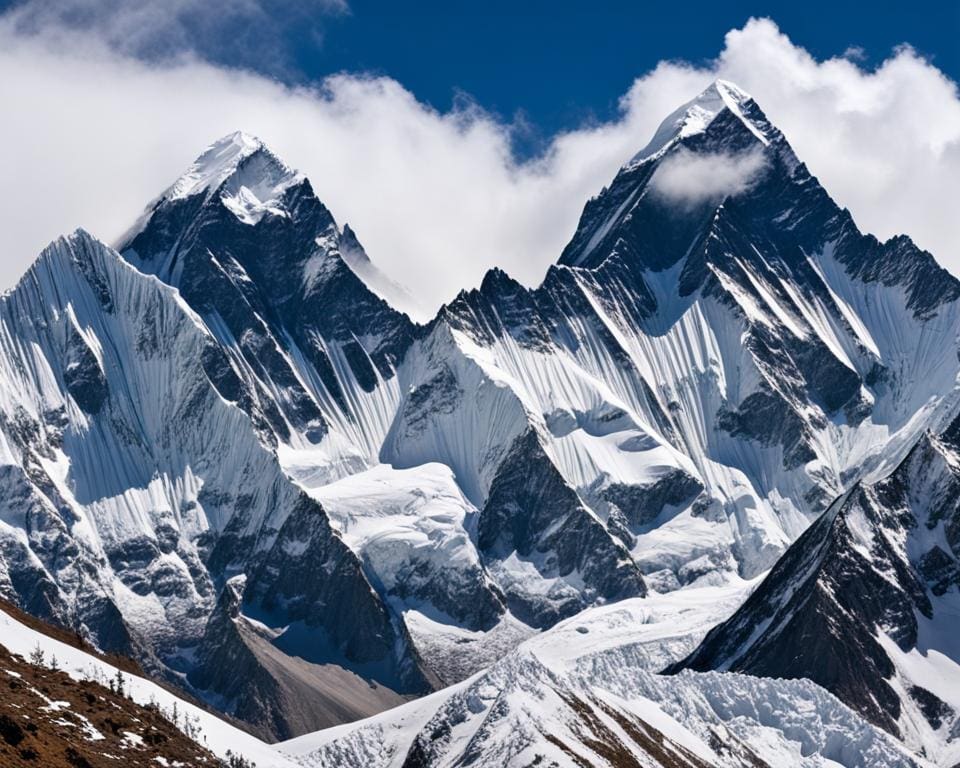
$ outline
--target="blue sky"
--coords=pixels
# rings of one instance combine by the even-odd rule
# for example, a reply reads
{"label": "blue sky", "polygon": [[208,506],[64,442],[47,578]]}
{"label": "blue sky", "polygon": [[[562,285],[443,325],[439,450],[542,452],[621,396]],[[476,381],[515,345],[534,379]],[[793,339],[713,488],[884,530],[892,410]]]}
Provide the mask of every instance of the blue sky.
{"label": "blue sky", "polygon": [[898,45],[909,43],[951,77],[960,81],[960,1],[856,3],[818,0],[774,3],[712,1],[708,2],[503,2],[420,2],[412,4],[351,0],[349,14],[328,20],[324,42],[319,46],[300,41],[293,58],[304,77],[318,77],[337,70],[366,70],[395,77],[422,99],[445,111],[459,92],[464,92],[484,107],[508,119],[520,114],[538,138],[593,118],[606,120],[616,113],[617,101],[635,79],[664,59],[681,59],[696,63],[717,57],[726,31],[742,26],[751,17],[771,16],[791,39],[821,60],[860,48],[866,68],[879,64]]}
{"label": "blue sky", "polygon": [[[821,60],[855,51],[867,70],[884,61],[898,45],[909,44],[955,81],[960,80],[960,0],[861,3],[830,0],[773,3],[712,0],[708,2],[548,2],[544,0],[465,2],[431,0],[403,3],[380,0],[237,0],[233,3],[168,1],[172,14],[180,16],[186,34],[149,36],[135,53],[156,58],[186,48],[217,64],[250,68],[288,83],[310,84],[338,72],[381,74],[399,81],[421,101],[446,112],[459,100],[468,99],[516,126],[515,148],[525,154],[542,149],[552,134],[616,116],[618,101],[634,80],[664,60],[680,59],[697,65],[717,57],[727,30],[741,27],[752,17],[770,17],[797,44]],[[56,8],[78,26],[114,13],[114,8],[146,4],[135,0],[51,0],[40,5]],[[253,6],[269,19],[223,8]],[[38,3],[20,0],[0,0],[0,9]],[[206,5],[213,11],[197,13],[197,5]]]}
{"label": "blue sky", "polygon": [[6,178],[17,180],[0,188],[0,226],[7,247],[0,268],[0,287],[10,286],[48,241],[81,225],[107,242],[113,242],[210,142],[239,128],[259,136],[293,166],[303,171],[340,223],[351,223],[375,263],[395,281],[418,288],[427,314],[497,265],[529,285],[537,283],[573,233],[582,208],[651,137],[660,120],[720,76],[750,92],[839,204],[849,208],[862,228],[884,238],[905,232],[960,274],[960,243],[956,236],[956,200],[960,199],[960,2],[858,3],[812,1],[780,5],[738,2],[630,4],[625,3],[465,2],[374,3],[365,0],[77,0],[0,0],[0,143],[18,148],[6,156]]}

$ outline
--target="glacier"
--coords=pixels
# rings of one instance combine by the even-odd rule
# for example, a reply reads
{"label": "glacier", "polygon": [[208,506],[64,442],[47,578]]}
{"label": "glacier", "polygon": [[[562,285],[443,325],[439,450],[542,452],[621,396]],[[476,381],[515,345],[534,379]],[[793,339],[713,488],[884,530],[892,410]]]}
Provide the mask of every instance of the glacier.
{"label": "glacier", "polygon": [[785,766],[923,766],[889,735],[867,723],[825,691],[808,681],[764,680],[731,673],[688,673],[672,678],[653,674],[653,669],[692,646],[713,620],[729,611],[749,585],[736,587],[706,587],[589,609],[526,642],[491,667],[460,684],[372,718],[278,744],[277,751],[308,768],[409,766],[500,765]]}

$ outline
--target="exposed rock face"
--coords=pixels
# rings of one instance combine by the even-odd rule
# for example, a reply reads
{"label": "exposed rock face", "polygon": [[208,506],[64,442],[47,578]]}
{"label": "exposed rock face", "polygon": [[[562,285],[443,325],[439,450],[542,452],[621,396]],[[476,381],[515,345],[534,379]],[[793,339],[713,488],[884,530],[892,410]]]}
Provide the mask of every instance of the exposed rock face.
{"label": "exposed rock face", "polygon": [[81,409],[92,415],[99,412],[108,396],[105,375],[95,354],[75,327],[71,325],[68,330],[67,361],[63,376],[67,390]]}
{"label": "exposed rock face", "polygon": [[[952,426],[942,436],[924,435],[892,475],[874,484],[858,483],[838,500],[793,545],[737,613],[709,633],[699,648],[675,668],[736,670],[769,677],[808,678],[827,688],[873,723],[910,742],[923,742],[925,729],[949,731],[958,718],[955,708],[915,681],[924,665],[908,665],[911,654],[938,652],[959,661],[948,638],[957,631],[954,606],[959,593],[957,531],[960,519],[960,449],[955,440],[957,426]],[[938,691],[942,697],[952,684],[942,678]],[[928,686],[932,678],[920,677]]]}
{"label": "exposed rock face", "polygon": [[246,579],[241,576],[228,581],[208,622],[198,650],[197,663],[190,675],[190,681],[200,690],[216,691],[222,698],[229,714],[251,725],[252,732],[267,740],[282,739],[368,716],[402,703],[405,699],[387,687],[376,682],[368,682],[338,664],[313,663],[304,653],[289,654],[281,650],[282,640],[259,623],[250,621],[241,613]]}
{"label": "exposed rock face", "polygon": [[631,531],[641,529],[654,523],[667,507],[683,508],[702,492],[703,487],[697,480],[682,470],[678,469],[661,477],[647,485],[612,484],[603,489],[601,495],[604,500],[614,505],[623,515]]}
{"label": "exposed rock face", "polygon": [[[424,691],[430,685],[419,671],[419,661],[364,574],[360,562],[330,526],[323,509],[290,481],[244,411],[227,402],[208,375],[213,363],[234,370],[202,324],[173,291],[124,263],[117,254],[81,232],[52,245],[1,307],[6,332],[21,342],[9,348],[2,362],[5,374],[3,527],[0,581],[4,594],[32,612],[87,634],[101,648],[135,656],[150,671],[178,681],[177,671],[197,672],[183,659],[202,641],[220,584],[232,573],[248,572],[260,578],[247,600],[262,611],[283,603],[282,619],[304,622],[305,632],[328,637],[329,658],[319,651],[312,661],[373,664],[377,674],[405,691]],[[197,693],[223,700],[229,692],[198,688]],[[265,735],[280,720],[264,723]]]}
{"label": "exposed rock face", "polygon": [[[641,574],[626,549],[611,537],[601,522],[579,499],[544,453],[531,430],[515,441],[494,480],[478,522],[478,544],[506,593],[507,601],[516,616],[534,626],[549,626],[577,612],[595,599],[612,600],[645,595],[646,589]],[[581,592],[567,589],[560,583],[544,595],[531,595],[524,583],[512,584],[510,571],[499,563],[514,554],[532,566],[545,579],[560,576],[581,581],[585,587]]]}

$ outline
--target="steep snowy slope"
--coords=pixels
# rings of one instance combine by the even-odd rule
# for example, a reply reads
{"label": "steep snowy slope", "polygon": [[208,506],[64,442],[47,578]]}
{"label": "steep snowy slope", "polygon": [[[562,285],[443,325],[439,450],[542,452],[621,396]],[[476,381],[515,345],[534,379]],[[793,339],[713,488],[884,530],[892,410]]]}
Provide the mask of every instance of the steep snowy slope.
{"label": "steep snowy slope", "polygon": [[[499,271],[446,307],[409,353],[401,373],[403,400],[381,458],[403,467],[436,460],[451,466],[470,501],[479,509],[478,544],[519,616],[544,625],[578,606],[644,589],[627,564],[633,560],[656,590],[764,572],[827,504],[859,477],[879,476],[896,465],[921,432],[956,402],[957,355],[941,353],[957,344],[959,283],[903,237],[882,244],[858,232],[849,215],[834,204],[749,96],[719,81],[665,122],[657,136],[585,210],[577,233],[540,288],[529,291]],[[601,569],[585,569],[582,552],[558,543],[590,540],[591,553],[603,552]],[[518,481],[536,475],[544,478],[531,490]]]}
{"label": "steep snowy slope", "polygon": [[473,541],[512,614],[534,627],[548,626],[594,602],[644,594],[646,589],[639,571],[623,544],[609,534],[602,521],[589,509],[546,452],[537,428],[538,415],[529,402],[522,382],[494,363],[489,351],[441,319],[434,324],[426,338],[412,348],[400,372],[403,400],[381,456],[395,467],[412,467],[429,461],[450,465],[465,496],[478,510]]}
{"label": "steep snowy slope", "polygon": [[[242,691],[218,686],[215,666],[233,623],[216,621],[218,593],[229,575],[249,574],[248,606],[285,629],[274,641],[281,646],[287,633],[314,640],[309,662],[353,669],[390,687],[418,691],[427,687],[401,631],[363,574],[362,565],[331,528],[323,509],[289,480],[242,410],[228,401],[241,384],[231,360],[175,291],[129,266],[114,252],[80,231],[51,245],[12,292],[0,300],[0,445],[0,590],[32,613],[86,633],[101,648],[132,654],[153,671],[217,694],[217,703],[275,735],[290,735],[291,703],[276,695],[275,675],[258,675],[257,653],[243,645],[248,664]],[[362,698],[344,716],[370,714],[398,701],[392,694],[378,701]],[[305,727],[323,726],[341,718],[313,719]]]}
{"label": "steep snowy slope", "polygon": [[787,552],[736,615],[710,632],[701,646],[676,668],[733,670],[774,677],[805,677],[822,684],[869,720],[902,738],[940,765],[953,766],[960,757],[960,645],[960,448],[960,423],[955,422],[941,437],[925,434],[890,476],[874,484],[858,483],[835,503]]}
{"label": "steep snowy slope", "polygon": [[395,369],[412,339],[413,323],[369,289],[350,264],[369,277],[375,270],[351,230],[339,228],[306,179],[290,169],[258,140],[238,132],[213,144],[179,180],[153,204],[141,222],[118,248],[132,264],[177,288],[227,352],[240,377],[234,399],[253,417],[267,441],[280,442],[309,457],[314,482],[328,482],[374,464],[398,397]]}
{"label": "steep snowy slope", "polygon": [[590,609],[527,642],[486,671],[458,685],[360,723],[343,726],[277,745],[280,751],[310,768],[412,766],[510,766],[543,765],[636,766],[672,768],[679,766],[849,766],[885,766],[890,768],[923,765],[881,730],[872,727],[823,690],[806,681],[772,681],[732,674],[686,674],[671,678],[652,674],[657,665],[684,652],[712,622],[739,602],[742,587],[697,589]]}

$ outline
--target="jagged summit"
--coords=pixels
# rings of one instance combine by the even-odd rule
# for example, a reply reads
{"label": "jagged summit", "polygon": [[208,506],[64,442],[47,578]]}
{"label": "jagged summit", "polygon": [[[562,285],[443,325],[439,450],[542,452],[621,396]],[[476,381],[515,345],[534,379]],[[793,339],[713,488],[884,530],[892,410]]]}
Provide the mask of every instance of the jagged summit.
{"label": "jagged summit", "polygon": [[380,297],[392,288],[369,261],[352,229],[341,229],[305,177],[293,171],[258,140],[240,132],[220,140],[206,150],[169,193],[151,206],[135,234],[120,245],[121,255],[137,268],[176,288],[186,303],[209,323],[218,340],[246,362],[242,374],[250,377],[242,402],[263,431],[312,446],[334,430],[343,444],[330,450],[344,466],[368,461],[375,454],[377,440],[371,436],[390,425],[364,422],[363,397],[388,395],[378,387],[391,378],[414,333],[411,321]]}
{"label": "jagged summit", "polygon": [[27,277],[37,264],[46,261],[57,258],[59,254],[76,245],[99,244],[98,239],[82,227],[78,227],[71,233],[60,235],[45,246],[30,269],[23,277]]}
{"label": "jagged summit", "polygon": [[[150,204],[135,226],[119,239],[116,248],[142,270],[160,275],[165,281],[178,283],[184,260],[176,253],[185,247],[179,238],[191,220],[203,230],[215,229],[214,240],[221,241],[236,222],[246,226],[231,235],[245,242],[256,234],[242,231],[263,223],[268,228],[275,228],[280,220],[287,220],[282,227],[298,242],[288,246],[295,250],[306,249],[309,263],[298,265],[296,274],[278,275],[292,285],[301,281],[307,289],[314,290],[320,277],[336,271],[336,263],[342,260],[371,291],[397,309],[413,313],[419,309],[407,290],[382,274],[368,257],[352,229],[347,225],[339,227],[328,209],[317,197],[305,175],[291,168],[259,138],[240,130],[221,138],[206,148],[176,182]],[[265,245],[256,249],[261,256],[271,249]],[[279,235],[275,232],[263,235],[269,242]]]}
{"label": "jagged summit", "polygon": [[[788,208],[772,209],[778,205],[795,206],[801,198],[828,197],[797,158],[783,135],[769,120],[752,97],[728,81],[717,80],[692,100],[686,103],[664,120],[647,146],[622,167],[612,183],[586,205],[576,233],[561,255],[560,264],[594,268],[615,252],[634,252],[630,258],[640,267],[661,271],[686,255],[693,241],[704,236],[719,209],[730,199],[754,197],[753,211],[765,208],[768,220],[785,213]],[[780,202],[765,205],[772,194]]]}
{"label": "jagged summit", "polygon": [[265,214],[286,215],[282,200],[288,189],[304,182],[305,177],[288,166],[258,138],[239,131],[222,138],[209,146],[164,195],[164,199],[171,201],[184,200],[203,194],[207,200],[218,194],[223,204],[243,222],[249,224],[257,223]]}
{"label": "jagged summit", "polygon": [[765,145],[769,143],[765,130],[749,113],[755,104],[751,96],[731,82],[717,79],[695,98],[680,107],[666,118],[660,125],[651,141],[630,160],[628,166],[641,162],[661,153],[678,141],[697,134],[703,133],[720,114],[726,111],[735,116]]}
{"label": "jagged summit", "polygon": [[206,148],[197,159],[163,196],[169,200],[185,199],[205,192],[210,196],[233,176],[240,183],[235,186],[247,185],[250,189],[261,188],[266,184],[274,188],[302,180],[302,176],[290,168],[260,139],[242,131],[237,131],[219,139]]}
{"label": "jagged summit", "polygon": [[241,131],[237,131],[214,142],[202,152],[190,167],[169,189],[165,195],[169,199],[177,199],[186,198],[217,185],[237,168],[238,164],[244,159],[260,149],[263,145],[259,139]]}
{"label": "jagged summit", "polygon": [[68,285],[74,281],[76,275],[93,286],[101,295],[101,301],[108,303],[105,291],[103,273],[108,272],[134,270],[115,250],[81,227],[68,234],[59,236],[45,247],[31,266],[14,287],[3,293],[7,297],[23,292],[28,284],[35,284],[39,281],[49,281],[51,290],[69,291]]}

